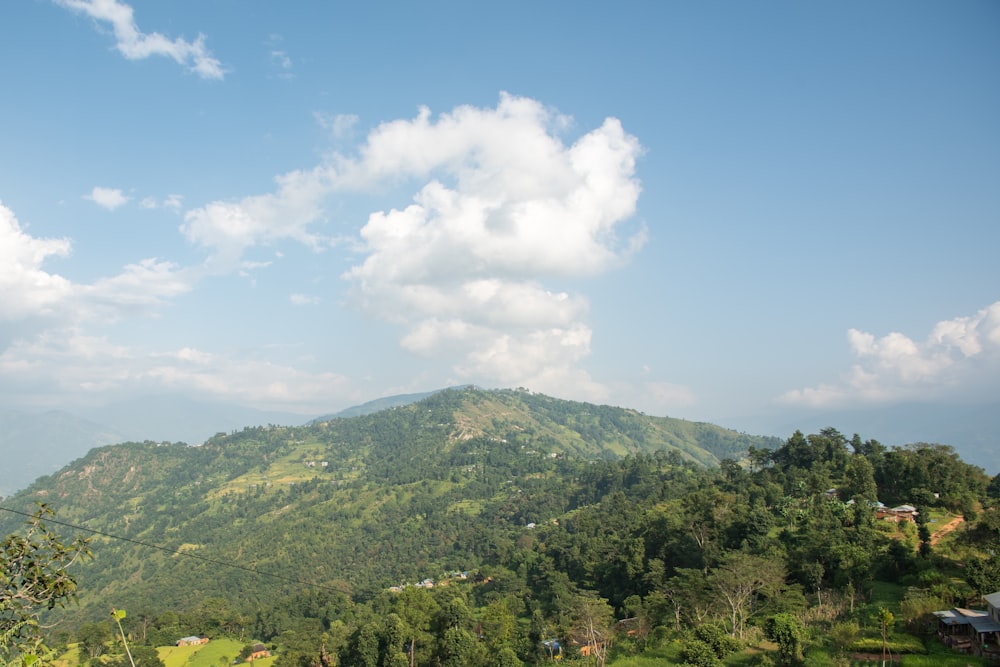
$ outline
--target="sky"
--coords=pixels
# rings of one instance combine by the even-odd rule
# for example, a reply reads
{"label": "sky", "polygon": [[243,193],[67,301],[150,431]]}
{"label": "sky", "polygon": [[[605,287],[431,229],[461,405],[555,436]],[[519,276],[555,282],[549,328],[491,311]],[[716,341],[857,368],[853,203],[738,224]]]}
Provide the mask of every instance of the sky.
{"label": "sky", "polygon": [[1000,383],[1000,6],[993,1],[763,2],[272,2],[260,0],[23,0],[0,8],[0,401],[11,408],[81,410],[139,396],[169,394],[315,416],[384,396],[469,383],[484,387],[523,387],[558,397],[630,407],[652,414],[711,421],[766,412],[997,400]]}

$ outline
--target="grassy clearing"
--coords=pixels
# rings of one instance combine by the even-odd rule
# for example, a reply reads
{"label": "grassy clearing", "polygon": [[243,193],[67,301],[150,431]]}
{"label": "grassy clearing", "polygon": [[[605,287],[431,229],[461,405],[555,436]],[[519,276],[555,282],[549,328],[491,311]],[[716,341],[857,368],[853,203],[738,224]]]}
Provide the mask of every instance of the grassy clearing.
{"label": "grassy clearing", "polygon": [[54,667],[74,667],[85,662],[82,651],[77,644],[70,644],[67,651],[51,662]]}
{"label": "grassy clearing", "polygon": [[[178,647],[174,646],[158,647],[157,651],[166,667],[224,667],[230,665],[239,653],[243,645],[250,642],[240,642],[234,639],[215,639],[204,645]],[[269,667],[273,662],[275,657],[257,660],[253,663],[253,667]]]}
{"label": "grassy clearing", "polygon": [[679,656],[680,647],[677,643],[667,647],[648,650],[642,654],[637,656],[624,656],[607,663],[608,667],[657,667],[669,665],[677,665],[681,664]]}
{"label": "grassy clearing", "polygon": [[893,613],[897,619],[900,618],[900,604],[906,592],[906,587],[900,584],[882,581],[874,581],[872,584],[870,605],[873,607],[883,606]]}
{"label": "grassy clearing", "polygon": [[160,658],[164,663],[165,667],[183,667],[196,653],[207,645],[199,646],[176,646],[158,647],[157,651]]}
{"label": "grassy clearing", "polygon": [[978,667],[988,665],[989,663],[980,658],[957,654],[951,654],[949,655],[936,655],[916,656],[908,655],[902,657],[901,667]]}

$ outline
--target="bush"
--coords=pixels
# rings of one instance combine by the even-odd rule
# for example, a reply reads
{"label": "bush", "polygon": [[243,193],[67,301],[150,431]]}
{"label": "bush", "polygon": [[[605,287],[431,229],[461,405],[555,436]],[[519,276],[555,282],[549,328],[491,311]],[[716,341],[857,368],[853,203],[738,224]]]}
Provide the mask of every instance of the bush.
{"label": "bush", "polygon": [[704,642],[710,646],[718,658],[722,659],[740,650],[742,647],[739,641],[734,638],[729,636],[719,625],[710,624],[700,626],[695,629],[694,634],[695,639]]}
{"label": "bush", "polygon": [[685,665],[693,667],[720,667],[722,664],[711,645],[695,638],[684,643],[680,656]]}

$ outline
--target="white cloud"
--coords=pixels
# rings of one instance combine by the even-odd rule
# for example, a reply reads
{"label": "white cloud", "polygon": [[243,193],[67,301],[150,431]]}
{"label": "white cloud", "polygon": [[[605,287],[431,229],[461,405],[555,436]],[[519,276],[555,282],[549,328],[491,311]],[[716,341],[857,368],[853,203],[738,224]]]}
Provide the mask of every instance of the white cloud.
{"label": "white cloud", "polygon": [[36,238],[25,232],[10,209],[0,203],[0,298],[0,321],[12,321],[31,316],[40,317],[55,314],[60,304],[64,302],[73,294],[73,284],[61,276],[47,272],[41,267],[49,257],[67,257],[72,245],[69,239],[52,239]]}
{"label": "white cloud", "polygon": [[120,207],[129,201],[129,198],[123,194],[122,190],[118,189],[95,186],[89,194],[82,197],[89,200],[106,209],[112,211]]}
{"label": "white cloud", "polygon": [[313,305],[321,303],[321,298],[316,296],[294,293],[289,297],[292,304],[297,305]]}
{"label": "white cloud", "polygon": [[204,36],[200,34],[192,43],[179,37],[172,40],[157,32],[145,33],[139,29],[133,17],[133,7],[117,0],[54,0],[57,4],[78,13],[88,16],[98,22],[109,24],[115,36],[117,49],[128,60],[141,60],[155,55],[168,57],[205,79],[223,79],[225,72],[220,62],[206,49]]}
{"label": "white cloud", "polygon": [[584,321],[588,306],[585,297],[543,287],[545,280],[597,275],[623,263],[644,241],[641,232],[620,243],[616,230],[633,215],[640,188],[633,171],[641,147],[613,118],[567,147],[555,133],[569,123],[534,100],[504,95],[496,109],[461,107],[433,121],[426,108],[413,120],[387,123],[372,131],[357,160],[339,163],[340,180],[357,187],[404,178],[426,179],[406,208],[373,212],[361,231],[366,258],[346,274],[366,310],[408,328],[402,344],[413,352],[459,355],[454,368],[460,378],[526,386],[563,395],[597,397],[605,391],[577,368],[590,351],[591,328]]}
{"label": "white cloud", "polygon": [[230,270],[239,264],[240,257],[246,248],[283,239],[293,239],[316,248],[322,239],[309,231],[309,227],[323,218],[322,201],[329,193],[332,186],[330,179],[332,174],[326,167],[321,166],[309,171],[295,171],[276,177],[278,192],[247,197],[237,202],[216,201],[186,212],[181,231],[190,241],[213,251],[210,264],[220,270]]}
{"label": "white cloud", "polygon": [[[188,239],[212,252],[209,265],[218,270],[232,270],[246,248],[291,238],[318,248],[325,241],[312,230],[324,218],[323,203],[332,194],[412,187],[413,196],[399,208],[371,212],[361,231],[360,261],[343,276],[352,284],[355,302],[367,312],[405,327],[402,346],[417,353],[450,359],[457,374],[483,383],[526,384],[574,395],[595,383],[580,376],[577,366],[589,353],[590,328],[584,320],[588,305],[584,296],[546,287],[545,282],[598,275],[626,262],[645,240],[643,229],[622,230],[635,213],[640,187],[634,168],[642,147],[613,117],[567,146],[560,138],[572,122],[534,100],[503,94],[496,109],[461,106],[434,119],[426,108],[413,119],[385,123],[372,130],[354,157],[337,154],[310,170],[279,175],[277,191],[232,202],[217,201],[187,212],[182,230]],[[354,116],[316,117],[335,134],[344,133],[356,123]]]}
{"label": "white cloud", "polygon": [[114,344],[105,337],[89,335],[76,326],[47,331],[31,340],[18,341],[0,354],[0,377],[4,377],[4,388],[0,396],[9,401],[15,392],[19,403],[54,408],[70,397],[78,402],[81,396],[91,395],[100,401],[163,391],[182,393],[187,396],[231,401],[264,409],[281,409],[314,414],[356,398],[346,377],[333,373],[313,373],[256,359],[212,353],[190,347],[164,352],[150,351]]}
{"label": "white cloud", "polygon": [[162,207],[177,211],[182,207],[183,197],[177,194],[171,194],[161,201],[151,196],[144,197],[139,203],[142,208],[147,209],[156,209]]}
{"label": "white cloud", "polygon": [[330,114],[322,112],[314,112],[314,117],[316,121],[321,127],[329,132],[336,139],[342,139],[349,136],[359,121],[359,117],[351,114]]}
{"label": "white cloud", "polygon": [[292,73],[293,63],[291,59],[284,50],[271,50],[270,55],[272,64],[278,69],[277,77],[286,80],[292,79],[296,76]]}
{"label": "white cloud", "polygon": [[165,299],[187,292],[198,278],[197,273],[154,258],[125,266],[119,274],[99,279],[90,284],[76,283],[62,276],[48,272],[42,267],[48,258],[69,256],[71,246],[70,239],[50,239],[36,238],[25,232],[11,210],[0,203],[0,321],[55,320],[67,324],[98,318],[104,321],[116,319],[122,313],[161,305]]}
{"label": "white cloud", "polygon": [[839,382],[823,384],[815,387],[789,391],[779,398],[784,402],[815,407],[839,407],[868,403],[889,403],[910,400],[983,399],[982,391],[996,391],[1000,382],[1000,300],[972,315],[939,322],[924,341],[916,341],[899,332],[892,332],[878,339],[871,333],[850,329],[847,335],[849,345],[857,361]]}

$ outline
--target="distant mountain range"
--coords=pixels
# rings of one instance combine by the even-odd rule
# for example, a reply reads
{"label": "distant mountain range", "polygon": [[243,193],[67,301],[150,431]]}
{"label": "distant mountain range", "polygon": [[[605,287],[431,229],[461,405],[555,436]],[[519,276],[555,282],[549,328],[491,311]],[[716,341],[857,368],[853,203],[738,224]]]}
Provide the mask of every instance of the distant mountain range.
{"label": "distant mountain range", "polygon": [[8,495],[39,477],[50,474],[82,455],[93,447],[120,442],[126,439],[121,432],[114,429],[63,411],[51,411],[35,414],[11,410],[0,410],[0,458],[4,462],[0,469],[0,497]]}
{"label": "distant mountain range", "polygon": [[[414,403],[444,390],[440,389],[426,392],[395,395],[376,399],[329,414],[318,417],[311,422],[315,423],[329,421],[333,419],[344,418],[371,414],[382,410]],[[452,387],[452,389],[458,389],[464,387]]]}
{"label": "distant mountain range", "polygon": [[727,419],[726,425],[750,432],[773,435],[787,439],[796,429],[806,433],[818,432],[822,428],[832,426],[848,436],[857,433],[866,439],[873,438],[888,446],[900,446],[919,442],[951,445],[965,462],[982,467],[990,476],[1000,473],[1000,403],[995,403],[956,405],[909,403],[874,408],[820,412],[793,411],[767,416]]}
{"label": "distant mountain range", "polygon": [[[418,402],[443,390],[383,397],[312,419],[296,413],[258,410],[227,404],[198,401],[175,395],[152,396],[116,403],[80,415],[61,410],[38,413],[0,409],[0,455],[4,463],[0,468],[0,497],[6,496],[83,455],[93,447],[127,441],[180,442],[197,445],[219,433],[229,433],[251,425],[297,425],[365,415]],[[993,404],[954,406],[907,404],[874,409],[831,412],[787,412],[775,415],[725,419],[722,424],[742,431],[787,439],[796,429],[809,433],[831,425],[849,436],[854,433],[894,446],[923,441],[952,445],[965,461],[984,468],[991,476],[1000,472],[1000,404]]]}
{"label": "distant mountain range", "polygon": [[303,423],[307,418],[299,414],[263,411],[232,405],[197,401],[176,395],[147,397],[116,403],[89,411],[83,416],[60,410],[35,413],[13,410],[0,410],[0,498],[26,486],[39,476],[49,474],[85,454],[93,447],[129,441],[180,442],[197,445],[220,432],[224,433],[250,426],[273,424],[289,425]]}

